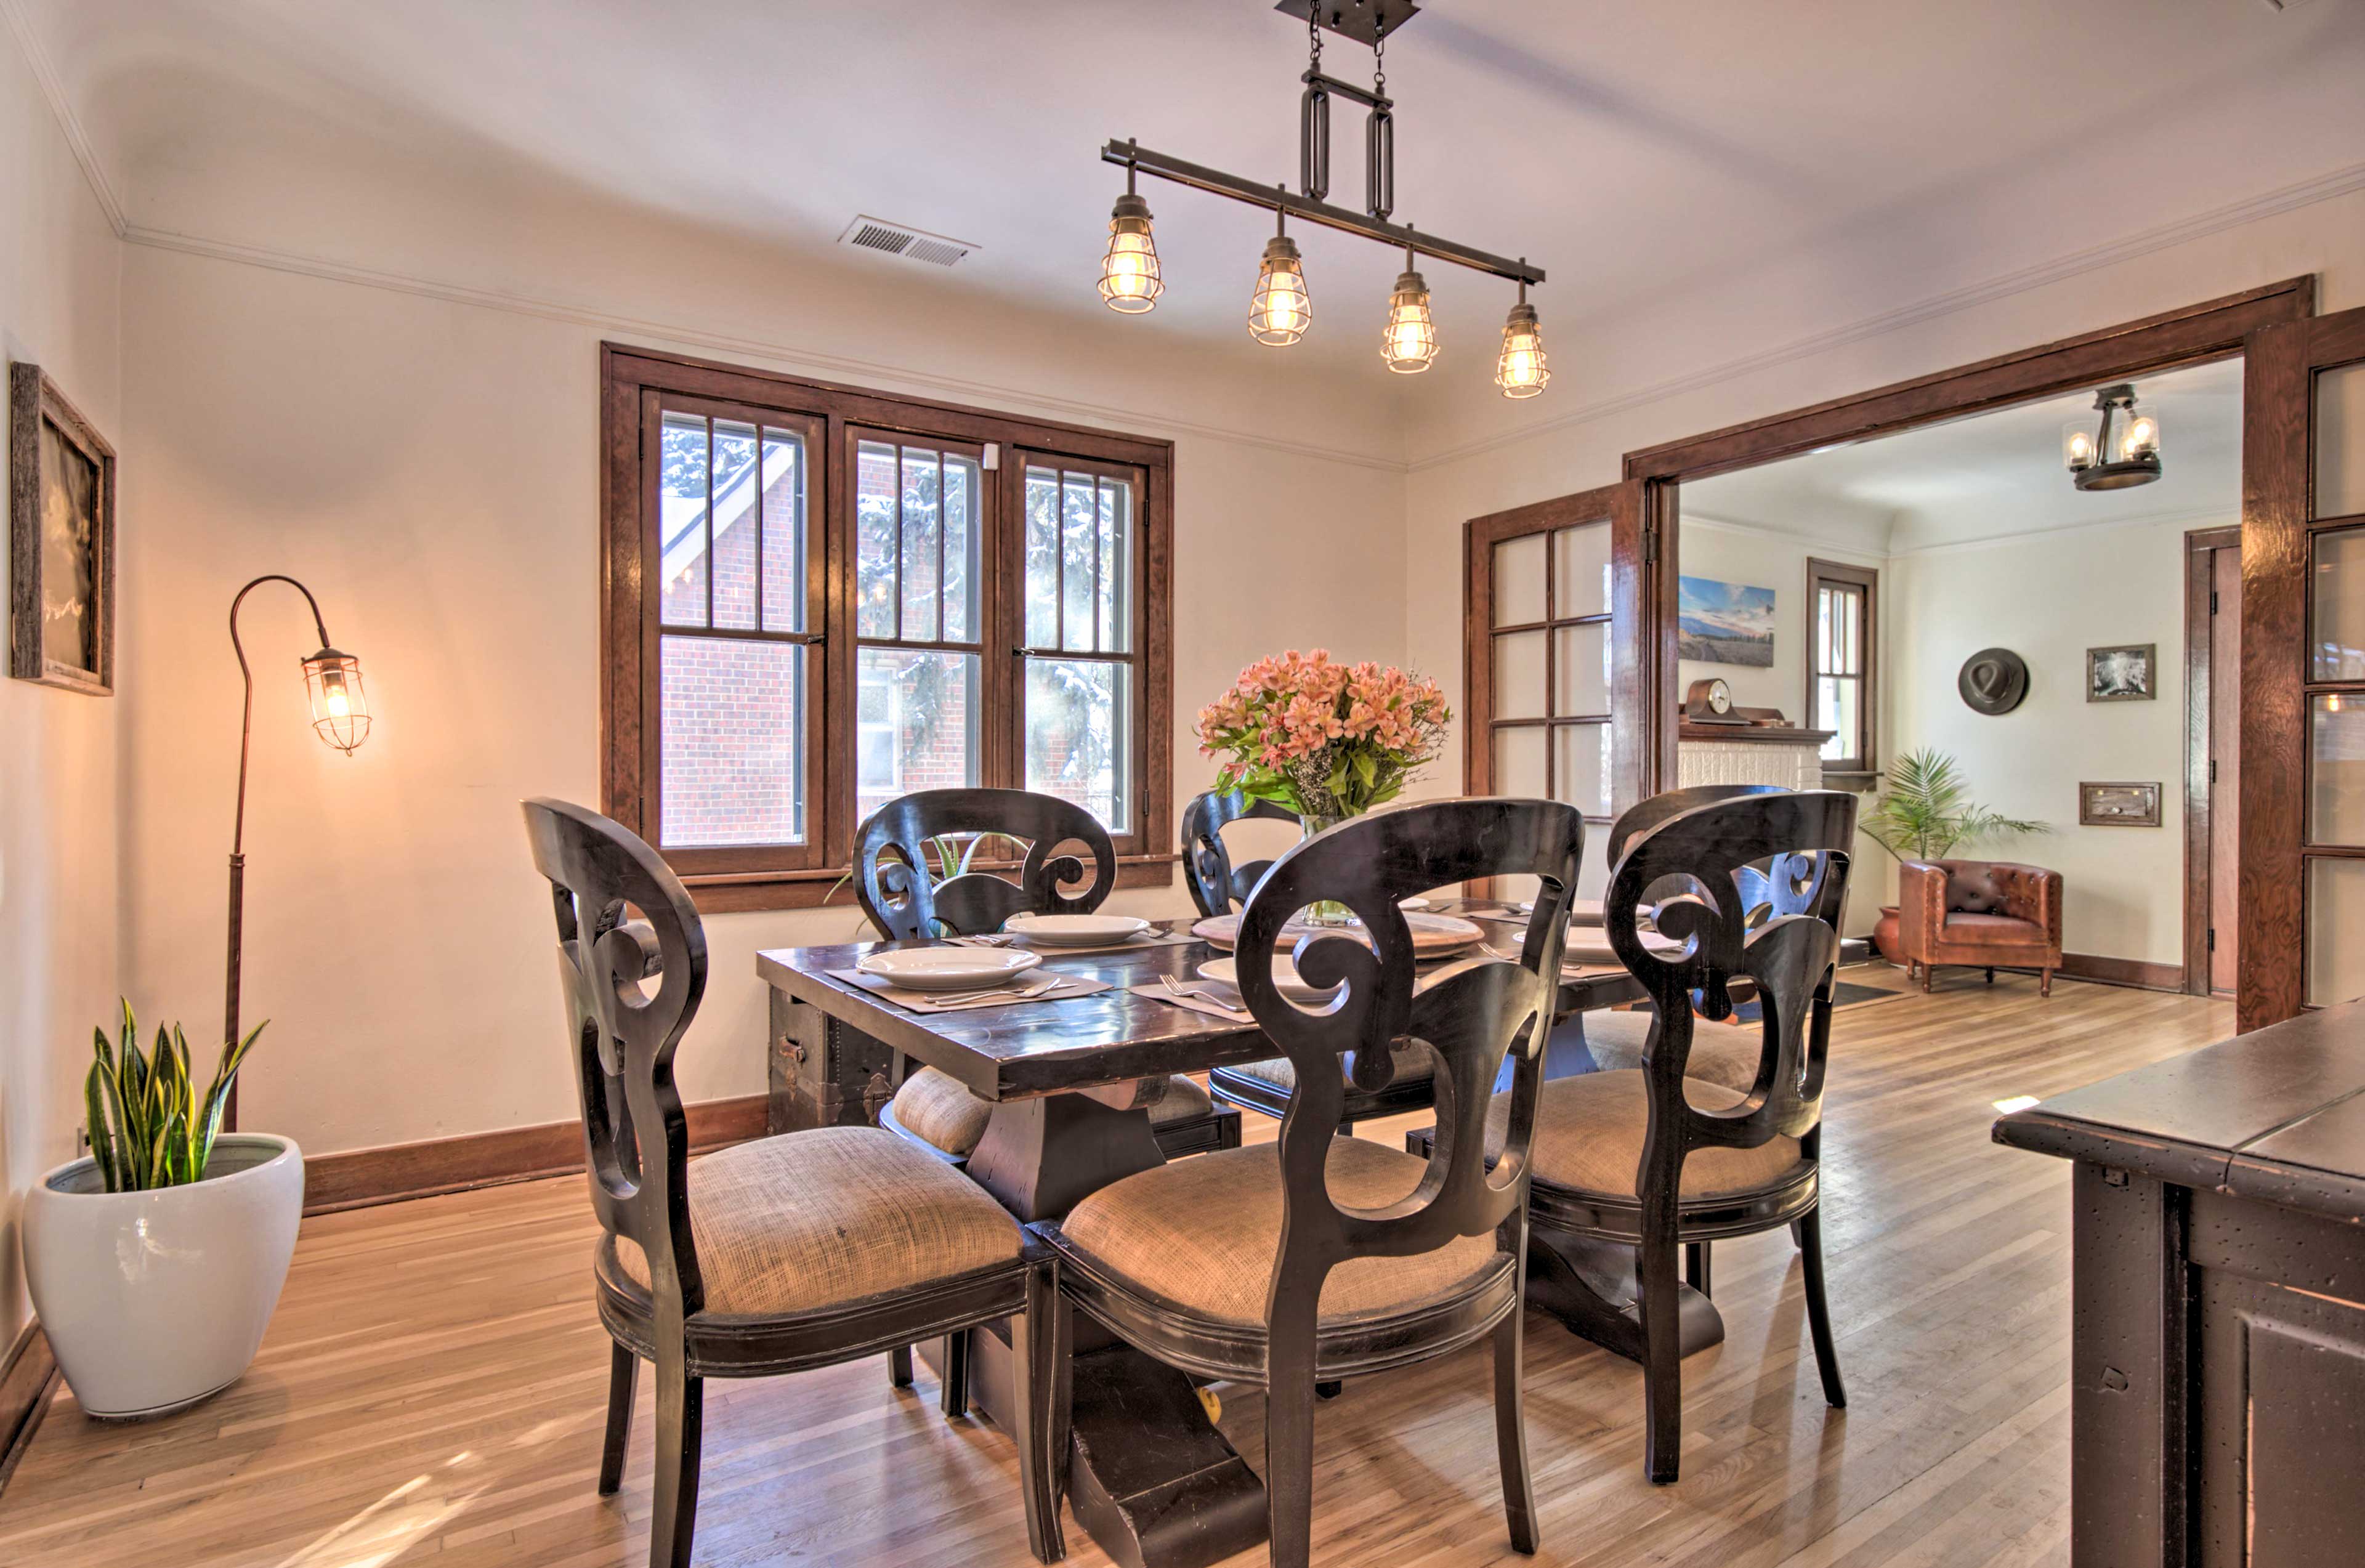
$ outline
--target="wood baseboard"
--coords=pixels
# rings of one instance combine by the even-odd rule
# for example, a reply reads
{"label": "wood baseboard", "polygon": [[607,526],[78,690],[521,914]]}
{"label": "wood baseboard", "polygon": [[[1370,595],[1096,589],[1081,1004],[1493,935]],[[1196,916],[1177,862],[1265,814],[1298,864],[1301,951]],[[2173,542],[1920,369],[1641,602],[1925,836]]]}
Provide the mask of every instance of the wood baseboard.
{"label": "wood baseboard", "polygon": [[2162,991],[2181,992],[2184,988],[2183,966],[2065,952],[2058,976],[2097,983]]}
{"label": "wood baseboard", "polygon": [[9,1479],[45,1417],[61,1375],[50,1348],[38,1319],[28,1323],[0,1366],[0,1494],[4,1494]]}
{"label": "wood baseboard", "polygon": [[[306,1214],[320,1214],[579,1171],[583,1169],[581,1123],[571,1120],[306,1158]],[[704,1151],[764,1135],[768,1095],[756,1094],[689,1105],[685,1110],[693,1151]]]}

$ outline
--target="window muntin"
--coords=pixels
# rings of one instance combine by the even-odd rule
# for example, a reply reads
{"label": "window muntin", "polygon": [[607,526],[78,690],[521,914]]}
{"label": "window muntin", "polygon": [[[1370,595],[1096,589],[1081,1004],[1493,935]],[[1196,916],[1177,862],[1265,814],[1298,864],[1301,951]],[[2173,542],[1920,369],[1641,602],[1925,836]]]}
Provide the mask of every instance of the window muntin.
{"label": "window muntin", "polygon": [[1093,812],[1115,836],[1125,837],[1134,829],[1136,582],[1134,570],[1138,477],[1129,472],[1029,460],[1023,476],[1025,641],[1019,705],[1024,788],[1068,799]]}
{"label": "window muntin", "polygon": [[985,487],[981,450],[859,431],[853,443],[857,626],[855,814],[858,820],[901,795],[928,789],[975,787],[982,782],[981,714],[983,648],[979,599]]}

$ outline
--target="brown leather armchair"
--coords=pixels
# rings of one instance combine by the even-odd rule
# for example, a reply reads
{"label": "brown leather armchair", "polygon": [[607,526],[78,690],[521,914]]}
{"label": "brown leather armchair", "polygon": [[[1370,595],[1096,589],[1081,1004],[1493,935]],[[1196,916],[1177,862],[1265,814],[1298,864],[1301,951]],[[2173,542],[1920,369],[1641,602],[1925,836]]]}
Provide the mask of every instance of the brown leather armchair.
{"label": "brown leather armchair", "polygon": [[1984,968],[1990,981],[1996,968],[2036,969],[2042,995],[2049,996],[2051,977],[2062,959],[2062,878],[2058,872],[2019,864],[1958,859],[1903,862],[1900,872],[1899,946],[1926,992],[1932,988],[1932,969],[1940,964]]}

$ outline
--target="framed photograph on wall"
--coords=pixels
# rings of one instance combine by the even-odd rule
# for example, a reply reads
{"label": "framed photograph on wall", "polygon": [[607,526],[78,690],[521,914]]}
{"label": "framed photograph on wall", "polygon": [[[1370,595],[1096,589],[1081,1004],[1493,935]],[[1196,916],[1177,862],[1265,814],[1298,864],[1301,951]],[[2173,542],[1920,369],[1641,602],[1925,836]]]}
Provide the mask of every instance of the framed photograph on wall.
{"label": "framed photograph on wall", "polygon": [[2081,782],[2079,786],[2079,824],[2096,825],[2158,827],[2162,826],[2162,785],[2156,782]]}
{"label": "framed photograph on wall", "polygon": [[1679,577],[1678,658],[1688,660],[1770,668],[1774,661],[1774,589],[1685,576]]}
{"label": "framed photograph on wall", "polygon": [[2087,649],[2086,699],[2090,702],[2156,700],[2157,644],[2130,644]]}
{"label": "framed photograph on wall", "polygon": [[19,678],[95,695],[111,695],[113,668],[116,482],[115,452],[36,364],[12,364],[9,379],[9,442],[11,601],[10,674]]}

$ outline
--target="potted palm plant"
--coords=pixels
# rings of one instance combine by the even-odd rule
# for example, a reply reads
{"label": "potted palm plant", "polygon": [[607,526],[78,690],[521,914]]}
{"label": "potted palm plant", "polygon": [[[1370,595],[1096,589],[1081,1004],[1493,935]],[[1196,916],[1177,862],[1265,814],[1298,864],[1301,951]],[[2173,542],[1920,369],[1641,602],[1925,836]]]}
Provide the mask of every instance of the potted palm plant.
{"label": "potted palm plant", "polygon": [[86,1414],[105,1419],[154,1416],[195,1403],[236,1382],[253,1359],[288,1271],[303,1206],[302,1151],[286,1137],[219,1131],[230,1085],[263,1025],[225,1047],[208,1085],[200,1092],[183,1031],[159,1029],[151,1050],[141,1052],[132,1010],[126,1002],[118,1043],[95,1030],[95,1058],[84,1086],[91,1153],[51,1170],[28,1196],[23,1218],[23,1249],[31,1300],[64,1376]]}
{"label": "potted palm plant", "polygon": [[[2043,822],[2010,818],[1970,801],[1957,764],[1948,754],[1925,747],[1896,758],[1887,772],[1884,791],[1860,821],[1863,830],[1898,860],[1929,860],[1946,857],[1956,846],[1987,838],[2050,832]],[[1873,935],[1876,946],[1891,963],[1903,963],[1898,946],[1899,908],[1883,905]]]}

